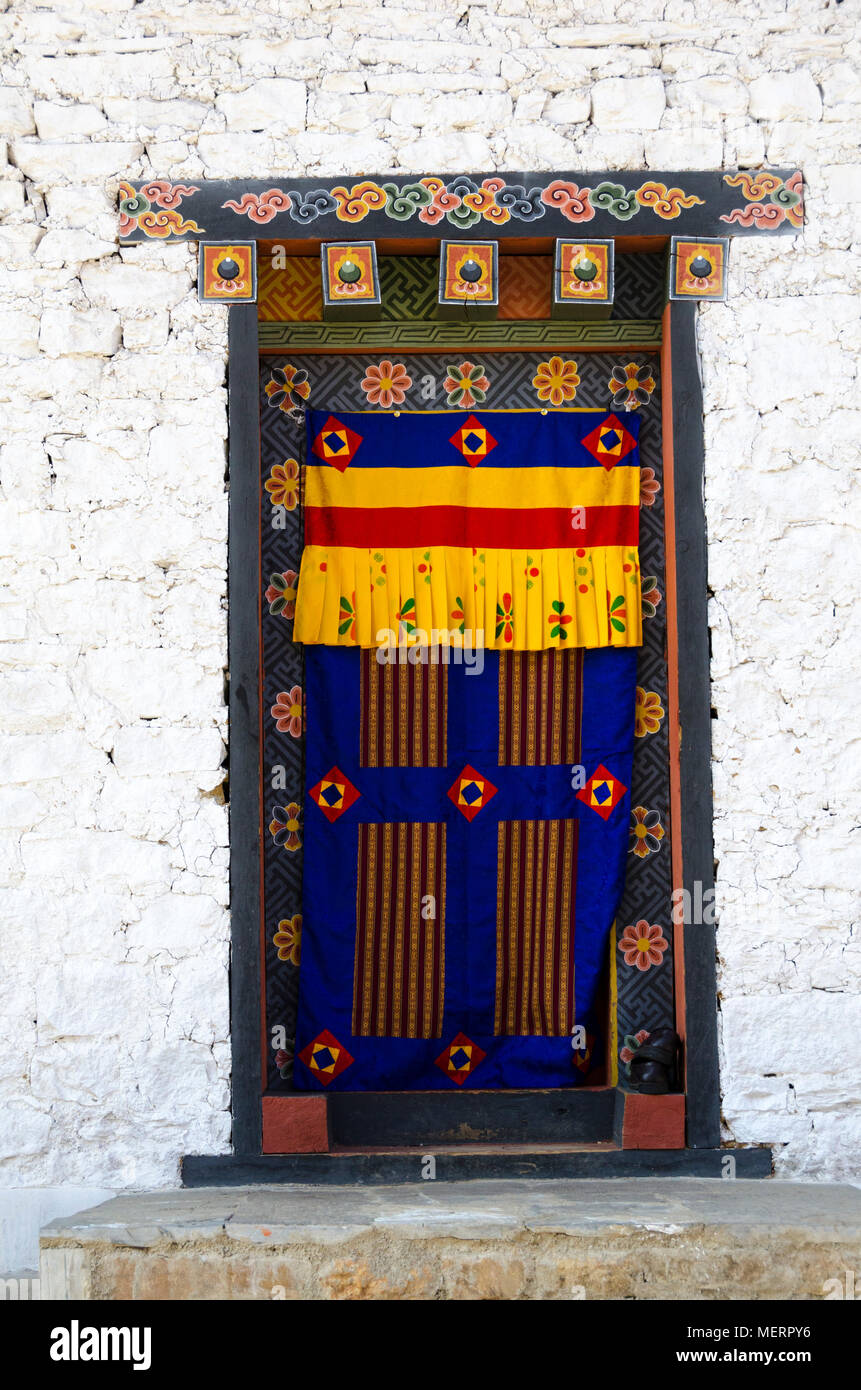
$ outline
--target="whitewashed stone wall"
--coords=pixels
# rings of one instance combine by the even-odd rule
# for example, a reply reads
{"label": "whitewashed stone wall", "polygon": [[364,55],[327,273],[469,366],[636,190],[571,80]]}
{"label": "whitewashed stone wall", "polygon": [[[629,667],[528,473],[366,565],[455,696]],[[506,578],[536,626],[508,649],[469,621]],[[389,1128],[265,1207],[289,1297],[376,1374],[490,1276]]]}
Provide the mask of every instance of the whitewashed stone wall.
{"label": "whitewashed stone wall", "polygon": [[226,311],[196,303],[191,246],[118,246],[114,211],[117,177],[199,178],[415,171],[803,166],[808,186],[808,225],[802,237],[733,243],[730,303],[703,310],[699,326],[705,391],[713,638],[716,852],[719,861],[722,1055],[727,1137],[777,1145],[780,1173],[826,1177],[858,1172],[861,1113],[859,729],[855,674],[861,663],[859,529],[859,226],[861,191],[859,0],[684,0],[662,4],[550,0],[278,0],[0,1],[0,483],[2,487],[2,814],[5,887],[0,914],[0,1185],[120,1187],[175,1184],[182,1152],[226,1152],[229,1140],[227,837],[224,798]]}

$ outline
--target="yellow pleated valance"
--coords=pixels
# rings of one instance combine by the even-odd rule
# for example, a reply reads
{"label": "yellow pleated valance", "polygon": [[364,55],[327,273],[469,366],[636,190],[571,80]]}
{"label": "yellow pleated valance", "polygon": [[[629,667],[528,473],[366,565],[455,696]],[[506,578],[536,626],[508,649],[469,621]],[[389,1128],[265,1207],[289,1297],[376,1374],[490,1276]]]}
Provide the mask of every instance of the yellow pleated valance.
{"label": "yellow pleated valance", "polygon": [[486,411],[470,415],[451,412],[311,414],[304,495],[306,540],[298,586],[294,635],[301,642],[373,647],[395,643],[436,643],[516,650],[639,645],[642,639],[638,548],[639,492],[638,419],[588,411]]}

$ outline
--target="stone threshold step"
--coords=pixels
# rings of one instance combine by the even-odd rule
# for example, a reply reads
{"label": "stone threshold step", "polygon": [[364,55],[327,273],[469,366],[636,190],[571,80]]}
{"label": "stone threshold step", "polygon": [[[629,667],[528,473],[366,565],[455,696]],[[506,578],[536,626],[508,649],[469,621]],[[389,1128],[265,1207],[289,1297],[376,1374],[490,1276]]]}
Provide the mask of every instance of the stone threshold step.
{"label": "stone threshold step", "polygon": [[643,1178],[608,1181],[479,1181],[443,1185],[421,1180],[393,1186],[320,1188],[298,1185],[165,1191],[121,1196],[89,1211],[54,1220],[42,1231],[40,1276],[42,1298],[107,1300],[326,1299],[822,1299],[827,1282],[861,1266],[861,1191],[851,1186],[678,1178],[657,1183]]}

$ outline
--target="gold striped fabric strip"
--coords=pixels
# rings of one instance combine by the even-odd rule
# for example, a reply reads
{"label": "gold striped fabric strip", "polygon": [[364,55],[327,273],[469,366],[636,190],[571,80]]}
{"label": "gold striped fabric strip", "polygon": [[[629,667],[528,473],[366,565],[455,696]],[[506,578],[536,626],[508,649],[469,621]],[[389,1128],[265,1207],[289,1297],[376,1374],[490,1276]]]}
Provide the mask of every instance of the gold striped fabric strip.
{"label": "gold striped fabric strip", "polygon": [[442,663],[378,663],[375,650],[362,650],[361,655],[360,678],[360,767],[445,767],[447,760],[447,666]]}
{"label": "gold striped fabric strip", "polygon": [[574,820],[500,822],[498,828],[497,952],[495,1034],[512,1036],[559,1036],[569,1034],[574,1024],[574,915],[578,822]]}
{"label": "gold striped fabric strip", "polygon": [[445,868],[446,824],[396,823],[358,825],[358,861],[353,1013],[353,1034],[360,1036],[419,1038],[441,1036],[444,1004]]}
{"label": "gold striped fabric strip", "polygon": [[498,753],[500,765],[550,765],[579,762],[581,741],[583,650],[577,649],[571,651],[513,652],[500,653],[498,682],[499,704],[499,728]]}

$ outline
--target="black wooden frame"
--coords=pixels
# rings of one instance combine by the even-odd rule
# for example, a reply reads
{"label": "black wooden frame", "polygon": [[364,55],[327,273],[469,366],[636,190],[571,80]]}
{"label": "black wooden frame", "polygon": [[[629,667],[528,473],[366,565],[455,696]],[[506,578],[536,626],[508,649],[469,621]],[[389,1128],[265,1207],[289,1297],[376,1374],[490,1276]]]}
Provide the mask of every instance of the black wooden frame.
{"label": "black wooden frame", "polygon": [[[677,673],[679,727],[682,734],[678,755],[681,832],[682,882],[689,903],[713,900],[707,894],[714,886],[712,814],[710,663],[708,614],[707,537],[704,503],[704,439],[702,394],[696,338],[696,304],[673,302],[668,307],[670,382],[663,385],[671,401],[675,538],[676,652],[685,654]],[[687,1147],[713,1147],[720,1143],[720,1095],[717,1023],[716,935],[714,925],[689,923],[682,926],[683,936]],[[701,897],[695,892],[694,884],[700,883]]]}
{"label": "black wooden frame", "polygon": [[233,1153],[260,1154],[262,1146],[261,1094],[262,1090],[261,1015],[262,975],[260,945],[261,880],[261,786],[259,573],[260,569],[260,499],[257,307],[253,304],[231,306],[228,311],[228,417],[229,439],[228,536],[229,802],[231,930],[230,1000],[232,1065]]}

